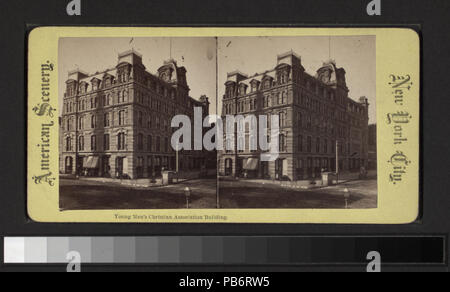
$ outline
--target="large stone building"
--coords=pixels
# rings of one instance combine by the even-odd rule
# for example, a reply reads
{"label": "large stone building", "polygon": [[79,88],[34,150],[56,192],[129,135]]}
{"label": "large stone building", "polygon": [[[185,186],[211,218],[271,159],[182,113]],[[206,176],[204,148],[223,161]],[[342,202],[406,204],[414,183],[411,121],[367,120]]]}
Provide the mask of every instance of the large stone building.
{"label": "large stone building", "polygon": [[[133,50],[119,54],[117,66],[91,75],[78,70],[69,73],[64,96],[60,130],[61,142],[60,172],[92,176],[137,178],[159,176],[162,169],[177,169],[176,153],[171,146],[172,129],[171,124],[172,117],[179,114],[188,115],[193,121],[194,107],[202,107],[204,116],[209,115],[209,100],[204,95],[198,101],[189,96],[189,89],[186,79],[186,69],[178,66],[174,60],[166,61],[155,75],[148,72],[142,62],[142,56]],[[178,169],[199,169],[207,163],[204,151],[181,151],[178,156]]]}
{"label": "large stone building", "polygon": [[[262,178],[298,180],[314,178],[320,175],[321,170],[336,171],[336,149],[338,149],[339,171],[356,170],[363,166],[367,166],[368,156],[368,100],[363,96],[357,101],[349,98],[344,69],[337,67],[334,61],[325,62],[314,76],[308,74],[302,65],[301,58],[292,51],[278,56],[276,67],[261,74],[248,76],[238,71],[229,73],[223,98],[222,116],[225,121],[227,115],[278,115],[280,124],[279,151],[279,159],[272,162],[260,161],[261,151],[251,151],[248,144],[249,137],[246,133],[244,151],[228,150],[220,151],[219,170],[220,175],[248,176]],[[244,129],[248,132],[249,126]]]}

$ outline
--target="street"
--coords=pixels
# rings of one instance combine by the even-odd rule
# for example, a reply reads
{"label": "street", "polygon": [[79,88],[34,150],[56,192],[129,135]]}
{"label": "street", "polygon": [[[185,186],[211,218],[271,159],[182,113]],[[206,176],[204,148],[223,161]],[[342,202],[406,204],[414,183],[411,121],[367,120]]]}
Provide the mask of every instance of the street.
{"label": "street", "polygon": [[[186,200],[184,189],[188,186],[192,191],[189,203],[191,209],[216,209],[216,197],[217,181],[213,179],[198,179],[163,187],[141,188],[101,182],[69,179],[60,179],[60,209],[65,210],[89,210],[96,209],[100,210],[115,209],[175,209],[186,208]],[[220,207],[225,209],[276,208],[298,209],[313,208],[322,209],[326,208],[333,209],[345,208],[344,191],[345,187],[349,190],[350,196],[347,208],[360,209],[377,207],[377,180],[373,179],[351,181],[335,186],[307,190],[283,188],[276,185],[249,182],[244,180],[238,181],[219,181]]]}
{"label": "street", "polygon": [[116,184],[93,181],[66,179],[60,179],[60,208],[63,210],[90,210],[95,209],[100,210],[123,209],[173,209],[186,208],[186,199],[184,191],[185,187],[189,187],[192,192],[190,199],[190,207],[199,209],[212,208],[216,208],[216,197],[217,181],[214,179],[191,180],[179,184],[161,187],[145,188],[137,188]]}
{"label": "street", "polygon": [[351,181],[334,186],[307,190],[301,189],[296,189],[282,188],[276,185],[249,182],[245,181],[219,181],[219,191],[222,208],[275,208],[298,209],[336,209],[345,208],[344,189],[347,188],[350,194],[348,201],[348,208],[358,209],[373,208],[377,208],[377,180],[372,178],[367,180],[359,180]]}

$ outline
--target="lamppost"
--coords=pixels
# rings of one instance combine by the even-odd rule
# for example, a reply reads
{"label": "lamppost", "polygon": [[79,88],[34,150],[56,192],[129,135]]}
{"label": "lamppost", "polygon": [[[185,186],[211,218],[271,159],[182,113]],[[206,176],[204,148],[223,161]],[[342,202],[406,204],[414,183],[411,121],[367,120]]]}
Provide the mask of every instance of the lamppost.
{"label": "lamppost", "polygon": [[348,209],[348,201],[350,197],[350,193],[348,188],[345,188],[344,191],[345,208],[346,209]]}
{"label": "lamppost", "polygon": [[186,202],[186,206],[188,210],[189,208],[189,199],[191,195],[191,191],[189,187],[186,187],[184,191],[185,192]]}

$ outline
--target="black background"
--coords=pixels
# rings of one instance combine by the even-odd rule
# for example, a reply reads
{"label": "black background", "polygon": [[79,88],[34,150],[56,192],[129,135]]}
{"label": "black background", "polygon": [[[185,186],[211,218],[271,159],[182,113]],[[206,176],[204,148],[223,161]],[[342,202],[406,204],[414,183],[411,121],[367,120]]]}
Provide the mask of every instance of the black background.
{"label": "black background", "polygon": [[[448,16],[450,0],[382,0],[382,16],[368,16],[365,9],[370,0],[330,0],[214,1],[82,0],[82,16],[66,16],[66,6],[69,0],[2,0],[0,4],[1,67],[0,80],[1,173],[0,178],[0,236],[58,236],[183,235],[398,235],[447,235],[450,229],[449,158],[448,151],[449,115],[448,72],[450,44],[449,39],[450,23]],[[26,44],[27,32],[33,27],[46,25],[182,26],[307,26],[358,27],[401,26],[413,27],[420,32],[422,40],[422,93],[421,102],[422,124],[422,178],[423,214],[418,222],[408,225],[335,225],[214,224],[41,224],[30,221],[26,215],[26,62]],[[196,271],[280,271],[349,270],[364,271],[365,267],[327,267],[323,266],[303,267],[210,267],[104,266],[92,265],[84,270],[99,270]],[[17,267],[2,265],[0,270],[54,270],[65,271],[65,267],[56,265],[43,267],[29,265]],[[386,268],[396,270],[448,270],[444,267],[397,267]],[[0,252],[4,241],[0,240]]]}

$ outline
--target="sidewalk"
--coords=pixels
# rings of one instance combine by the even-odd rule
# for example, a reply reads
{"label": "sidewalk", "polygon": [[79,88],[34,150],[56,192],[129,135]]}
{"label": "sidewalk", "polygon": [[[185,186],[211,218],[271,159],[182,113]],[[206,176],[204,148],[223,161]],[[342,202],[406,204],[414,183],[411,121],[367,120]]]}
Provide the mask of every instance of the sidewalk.
{"label": "sidewalk", "polygon": [[162,178],[156,178],[153,183],[151,178],[133,179],[117,179],[113,178],[93,177],[85,177],[81,176],[77,178],[75,175],[60,175],[60,178],[76,180],[80,181],[93,182],[98,182],[106,184],[112,184],[132,187],[135,188],[154,188],[167,187],[171,185],[176,185],[188,181],[193,180],[198,178],[187,179],[189,178],[179,178],[181,179],[174,178],[172,184],[167,185],[163,185]]}
{"label": "sidewalk", "polygon": [[[301,189],[307,190],[311,189],[315,189],[331,187],[336,187],[336,181],[333,181],[334,184],[330,186],[324,186],[321,179],[311,179],[295,181],[282,181],[266,179],[248,179],[244,178],[224,177],[219,177],[220,180],[227,181],[240,181],[244,182],[255,183],[265,185],[274,185],[286,188]],[[359,172],[347,172],[339,174],[338,183],[339,185],[347,183],[351,181],[359,180]],[[376,177],[376,169],[368,171],[367,179],[374,177]]]}

